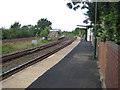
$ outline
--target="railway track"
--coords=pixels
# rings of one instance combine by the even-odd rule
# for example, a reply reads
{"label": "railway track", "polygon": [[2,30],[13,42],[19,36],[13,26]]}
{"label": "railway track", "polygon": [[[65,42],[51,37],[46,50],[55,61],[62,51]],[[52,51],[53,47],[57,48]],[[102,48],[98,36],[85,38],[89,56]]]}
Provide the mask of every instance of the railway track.
{"label": "railway track", "polygon": [[21,57],[26,55],[31,54],[38,51],[42,50],[46,48],[48,48],[55,45],[60,43],[66,40],[64,39],[62,40],[61,40],[47,44],[42,45],[37,47],[35,47],[25,50],[18,52],[6,55],[5,55],[1,57],[0,58],[0,62],[2,62],[3,63],[13,59]]}
{"label": "railway track", "polygon": [[[0,81],[5,79],[18,72],[38,62],[46,58],[60,50],[73,42],[76,38],[66,38],[66,39],[58,41],[59,42],[56,42],[48,44],[38,47],[34,48],[36,49],[33,48],[27,52],[27,51],[28,50],[22,51],[24,52],[26,51],[26,55],[25,52],[23,55],[23,53],[21,54],[16,54],[16,57],[15,57],[11,59],[11,57],[7,59],[1,60],[3,62],[2,66],[3,70],[3,72],[4,73],[0,74]],[[29,56],[31,55],[34,57]],[[9,54],[8,56],[10,56]]]}

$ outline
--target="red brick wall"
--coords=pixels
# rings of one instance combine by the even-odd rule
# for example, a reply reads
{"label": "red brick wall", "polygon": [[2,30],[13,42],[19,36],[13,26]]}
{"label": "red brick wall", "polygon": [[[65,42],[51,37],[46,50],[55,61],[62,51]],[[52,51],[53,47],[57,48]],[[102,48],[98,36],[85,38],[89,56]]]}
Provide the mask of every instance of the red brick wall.
{"label": "red brick wall", "polygon": [[93,46],[94,44],[94,37],[92,35],[92,41],[91,42]]}
{"label": "red brick wall", "polygon": [[100,63],[103,76],[105,79],[105,74],[106,70],[105,72],[106,68],[106,55],[107,51],[106,44],[102,42],[99,42],[98,52],[96,52],[100,54],[98,54],[98,58]]}
{"label": "red brick wall", "polygon": [[106,65],[105,76],[106,86],[109,88],[118,88],[120,85],[119,76],[120,78],[119,74],[120,76],[119,72],[120,72],[119,66],[118,68],[120,62],[119,61],[120,58],[118,58],[118,55],[120,55],[120,52],[117,50],[119,50],[119,46],[114,43],[110,42],[106,42],[106,47],[107,45],[106,49],[107,47],[106,58]]}
{"label": "red brick wall", "polygon": [[103,77],[104,81],[105,79],[106,88],[117,88],[119,87],[120,89],[120,46],[112,42],[108,41],[104,43],[105,42],[100,42],[99,38],[97,41],[97,53],[98,59],[100,64]]}

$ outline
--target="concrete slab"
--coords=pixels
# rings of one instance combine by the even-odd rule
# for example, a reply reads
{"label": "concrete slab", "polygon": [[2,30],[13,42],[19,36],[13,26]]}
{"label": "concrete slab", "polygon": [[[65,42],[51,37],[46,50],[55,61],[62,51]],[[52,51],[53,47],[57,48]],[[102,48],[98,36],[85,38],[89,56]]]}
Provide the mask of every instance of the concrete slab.
{"label": "concrete slab", "polygon": [[78,39],[75,41],[70,45],[61,50],[53,55],[44,60],[29,67],[21,71],[14,75],[3,81],[2,82],[2,88],[25,88],[27,87],[39,77],[42,75],[56,64],[60,61],[70,52],[71,52],[72,49],[77,46],[80,41],[80,38],[76,38]]}

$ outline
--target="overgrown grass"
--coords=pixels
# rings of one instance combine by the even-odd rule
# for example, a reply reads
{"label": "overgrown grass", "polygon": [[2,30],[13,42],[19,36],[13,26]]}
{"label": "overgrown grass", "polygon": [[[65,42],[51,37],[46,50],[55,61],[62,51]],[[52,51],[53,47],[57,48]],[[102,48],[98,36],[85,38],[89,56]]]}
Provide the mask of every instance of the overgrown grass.
{"label": "overgrown grass", "polygon": [[33,44],[30,42],[18,43],[20,44],[7,43],[2,44],[2,52],[0,52],[0,54],[5,53],[11,52],[16,50],[19,49],[32,47],[44,44],[49,43],[57,40],[46,41],[48,40],[39,40],[37,41],[38,43],[37,44]]}

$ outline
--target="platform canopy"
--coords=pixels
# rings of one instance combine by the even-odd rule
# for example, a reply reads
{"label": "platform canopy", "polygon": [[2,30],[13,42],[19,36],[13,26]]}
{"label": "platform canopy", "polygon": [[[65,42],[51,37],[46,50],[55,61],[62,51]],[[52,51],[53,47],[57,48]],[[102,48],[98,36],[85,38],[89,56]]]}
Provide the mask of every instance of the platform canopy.
{"label": "platform canopy", "polygon": [[87,28],[85,29],[89,28],[92,28],[94,26],[90,25],[76,25],[82,28]]}
{"label": "platform canopy", "polygon": [[61,29],[50,29],[52,30],[48,30],[51,31],[61,31]]}

